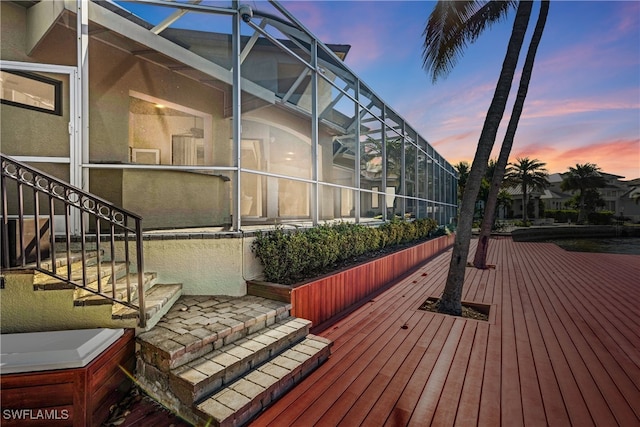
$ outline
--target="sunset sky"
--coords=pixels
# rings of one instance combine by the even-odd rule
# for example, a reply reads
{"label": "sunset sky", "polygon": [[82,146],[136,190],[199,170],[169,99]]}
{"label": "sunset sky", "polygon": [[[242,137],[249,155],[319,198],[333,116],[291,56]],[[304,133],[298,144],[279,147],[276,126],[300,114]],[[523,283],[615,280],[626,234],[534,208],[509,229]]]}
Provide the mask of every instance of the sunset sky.
{"label": "sunset sky", "polygon": [[[640,178],[640,1],[560,1],[552,0],[544,35],[538,51],[532,79],[512,151],[512,158],[527,157],[545,162],[550,173],[566,171],[577,163],[595,163],[605,172],[622,176],[628,179]],[[507,19],[487,30],[475,44],[469,46],[451,74],[434,84],[422,67],[423,30],[435,2],[419,1],[307,1],[280,1],[286,8],[324,43],[349,44],[351,48],[345,62],[381,98],[403,117],[451,163],[472,160],[483,123],[499,74],[516,11],[511,12]],[[518,71],[492,157],[496,159],[508,120],[519,76]],[[539,7],[536,0],[519,67],[523,61]],[[272,10],[265,1],[240,1],[257,9]],[[122,3],[131,10],[136,11],[136,5]],[[139,15],[153,22],[152,16]]]}
{"label": "sunset sky", "polygon": [[[596,163],[604,171],[631,179],[640,177],[640,2],[551,1],[549,16],[538,54],[531,83],[512,152],[512,157],[530,157],[545,162],[550,173],[563,172],[577,163]],[[282,4],[325,43],[339,43],[352,45],[345,62],[381,97],[406,119],[451,163],[472,160],[485,116],[493,94],[516,12],[511,12],[506,20],[487,30],[475,44],[469,46],[451,74],[434,84],[422,68],[422,31],[435,3],[418,1],[283,1]],[[511,108],[509,103],[492,157],[496,159]],[[540,2],[535,2],[532,16],[537,17]],[[532,18],[530,29],[536,24]]]}

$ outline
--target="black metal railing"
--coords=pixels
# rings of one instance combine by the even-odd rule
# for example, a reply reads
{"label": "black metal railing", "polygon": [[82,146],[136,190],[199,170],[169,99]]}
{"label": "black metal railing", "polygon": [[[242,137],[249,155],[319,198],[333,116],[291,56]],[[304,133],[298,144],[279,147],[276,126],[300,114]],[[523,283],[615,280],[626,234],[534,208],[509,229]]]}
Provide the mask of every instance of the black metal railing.
{"label": "black metal railing", "polygon": [[[109,202],[25,164],[0,154],[1,161],[2,225],[2,269],[21,268],[31,268],[56,279],[139,311],[139,326],[145,328],[143,247],[141,217],[125,210],[114,206]],[[121,270],[125,273],[119,285],[126,284],[126,292],[118,291],[116,284]],[[131,245],[135,245],[135,273],[132,269]],[[74,231],[73,217],[79,217],[79,223]],[[73,263],[82,263],[76,272],[72,267]],[[137,277],[137,297],[132,285]],[[56,218],[65,223],[56,228]]]}

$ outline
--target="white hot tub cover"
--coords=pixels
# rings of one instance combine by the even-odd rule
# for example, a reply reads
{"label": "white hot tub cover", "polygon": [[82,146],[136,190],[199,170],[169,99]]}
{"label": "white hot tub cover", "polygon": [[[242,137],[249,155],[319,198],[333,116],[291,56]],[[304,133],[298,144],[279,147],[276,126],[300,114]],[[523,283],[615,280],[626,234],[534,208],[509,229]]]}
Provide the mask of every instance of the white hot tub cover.
{"label": "white hot tub cover", "polygon": [[123,329],[99,329],[55,331],[12,334],[0,334],[0,373],[4,374],[52,370],[84,367],[125,334]]}

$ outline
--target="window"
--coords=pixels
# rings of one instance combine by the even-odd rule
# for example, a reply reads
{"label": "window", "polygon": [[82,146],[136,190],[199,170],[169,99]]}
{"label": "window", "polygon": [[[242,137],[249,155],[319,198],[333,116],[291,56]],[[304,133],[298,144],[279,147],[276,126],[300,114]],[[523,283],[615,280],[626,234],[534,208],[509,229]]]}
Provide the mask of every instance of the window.
{"label": "window", "polygon": [[129,144],[132,163],[149,164],[180,165],[195,166],[210,165],[212,161],[211,126],[211,115],[180,105],[146,95],[130,91],[129,126]]}
{"label": "window", "polygon": [[62,115],[62,82],[31,73],[2,70],[0,76],[0,101],[4,104],[57,115]]}

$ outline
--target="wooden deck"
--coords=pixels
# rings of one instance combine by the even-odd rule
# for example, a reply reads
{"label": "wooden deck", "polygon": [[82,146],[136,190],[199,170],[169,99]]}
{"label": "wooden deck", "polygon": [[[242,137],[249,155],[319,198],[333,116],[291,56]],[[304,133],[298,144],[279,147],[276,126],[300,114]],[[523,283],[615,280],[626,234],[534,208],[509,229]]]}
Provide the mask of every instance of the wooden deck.
{"label": "wooden deck", "polygon": [[334,340],[332,357],[300,384],[263,413],[252,425],[293,426],[379,426],[454,426],[568,426],[640,426],[640,256],[567,252],[550,243],[516,243],[506,237],[492,240],[488,261],[497,268],[483,271],[468,267],[463,300],[490,304],[492,312],[488,323],[416,310],[427,297],[439,295],[444,285],[451,251],[439,256],[320,335]]}

